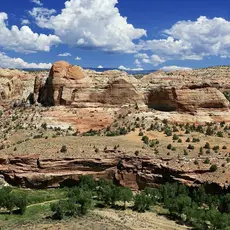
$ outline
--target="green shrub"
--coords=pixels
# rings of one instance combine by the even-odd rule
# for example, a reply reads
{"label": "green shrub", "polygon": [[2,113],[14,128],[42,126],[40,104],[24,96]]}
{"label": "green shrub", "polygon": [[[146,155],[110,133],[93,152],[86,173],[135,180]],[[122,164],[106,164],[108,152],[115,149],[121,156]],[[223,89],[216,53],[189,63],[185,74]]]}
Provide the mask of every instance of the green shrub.
{"label": "green shrub", "polygon": [[214,151],[219,150],[219,146],[214,146],[213,149]]}
{"label": "green shrub", "polygon": [[208,127],[206,130],[206,135],[211,136],[214,134],[214,130],[209,126]]}
{"label": "green shrub", "polygon": [[188,138],[187,137],[186,142],[190,142],[190,138]]}
{"label": "green shrub", "polygon": [[167,127],[164,132],[164,134],[166,134],[168,136],[172,136],[172,132],[170,128],[168,127]]}
{"label": "green shrub", "polygon": [[50,206],[53,213],[52,218],[55,219],[61,220],[62,219],[66,216],[74,216],[77,212],[77,208],[73,201],[68,199],[69,200],[60,200],[60,201],[56,203],[52,203]]}
{"label": "green shrub", "polygon": [[217,136],[219,137],[223,137],[223,132],[219,132],[221,131],[217,132]]}
{"label": "green shrub", "polygon": [[213,164],[215,165],[211,165],[210,170],[212,172],[218,171],[217,170],[217,165]]}
{"label": "green shrub", "polygon": [[60,152],[63,153],[67,152],[67,148],[66,145],[62,145]]}
{"label": "green shrub", "polygon": [[200,147],[200,150],[199,152],[202,156],[203,152],[203,147]]}
{"label": "green shrub", "polygon": [[184,155],[188,156],[186,155],[188,155],[188,151],[184,149]]}
{"label": "green shrub", "polygon": [[178,140],[179,139],[178,135],[174,134],[173,136],[173,140]]}
{"label": "green shrub", "polygon": [[47,125],[48,124],[44,123],[40,126],[44,129],[47,130]]}
{"label": "green shrub", "polygon": [[176,148],[174,147],[171,148],[172,151],[176,151]]}
{"label": "green shrub", "polygon": [[149,138],[147,136],[143,136],[142,139],[142,141],[146,144],[150,143],[149,142]]}
{"label": "green shrub", "polygon": [[143,132],[139,132],[139,136],[143,136],[144,135]]}
{"label": "green shrub", "polygon": [[172,148],[172,144],[169,144],[167,147],[167,149],[171,150]]}
{"label": "green shrub", "polygon": [[190,143],[188,146],[188,149],[193,150],[196,148],[192,145]]}
{"label": "green shrub", "polygon": [[208,158],[207,157],[204,161],[204,164],[209,164],[210,163],[210,159]]}
{"label": "green shrub", "polygon": [[194,164],[197,165],[198,165],[198,161],[196,160],[194,160]]}
{"label": "green shrub", "polygon": [[2,187],[4,188],[0,189],[0,207],[3,208],[7,209],[10,213],[11,214],[14,208],[18,208],[19,210],[19,214],[23,214],[25,211],[28,203],[27,199],[27,195],[23,192],[18,193],[14,193],[10,187]]}
{"label": "green shrub", "polygon": [[124,202],[124,209],[126,209],[126,203],[131,201],[133,197],[133,195],[132,191],[128,188],[120,188],[119,195],[120,196],[119,199],[120,200]]}
{"label": "green shrub", "polygon": [[151,197],[147,195],[143,190],[142,192],[140,192],[135,195],[134,202],[134,210],[138,211],[139,212],[146,212],[144,211],[149,210],[151,203]]}
{"label": "green shrub", "polygon": [[206,149],[210,149],[210,145],[207,141],[204,147]]}

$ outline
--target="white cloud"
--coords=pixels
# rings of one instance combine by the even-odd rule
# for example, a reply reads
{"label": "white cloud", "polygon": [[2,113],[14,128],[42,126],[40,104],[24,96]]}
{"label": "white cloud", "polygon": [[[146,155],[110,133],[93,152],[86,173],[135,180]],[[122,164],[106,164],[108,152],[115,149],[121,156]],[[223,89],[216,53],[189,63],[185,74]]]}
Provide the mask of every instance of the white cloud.
{"label": "white cloud", "polygon": [[138,53],[137,55],[136,53],[134,57],[137,58],[143,59],[147,59],[150,57],[145,53]]}
{"label": "white cloud", "polygon": [[1,59],[0,66],[2,68],[35,68],[46,69],[50,69],[52,65],[51,63],[29,63],[24,61],[23,59],[19,58],[12,58],[6,55],[5,53],[1,52],[0,53],[0,61]]}
{"label": "white cloud", "polygon": [[100,65],[96,68],[102,69],[103,67],[104,66]]}
{"label": "white cloud", "polygon": [[165,66],[160,69],[164,71],[168,71],[183,70],[192,70],[192,68],[187,67],[173,66]]}
{"label": "white cloud", "polygon": [[159,65],[160,64],[165,62],[166,60],[162,58],[157,55],[152,55],[150,59],[150,62],[155,66]]}
{"label": "white cloud", "polygon": [[136,51],[136,47],[134,40],[141,38],[142,36],[146,36],[146,30],[134,28],[134,25],[128,23],[126,17],[121,16],[119,10],[115,5],[119,2],[116,0],[70,0],[65,2],[65,7],[60,14],[54,16],[52,11],[48,13],[43,10],[34,10],[33,8],[31,15],[33,15],[39,27],[53,29],[56,35],[61,38],[61,40],[68,44],[83,47],[99,48],[106,51],[131,53]]}
{"label": "white cloud", "polygon": [[[166,60],[162,58],[157,55],[152,55],[150,58],[147,54],[143,53],[138,53],[140,54],[136,54],[135,57],[139,57],[141,59],[142,63],[148,64],[152,64],[152,65],[156,66],[160,64],[165,62]],[[138,61],[140,62],[139,59]]]}
{"label": "white cloud", "polygon": [[158,39],[143,41],[140,42],[138,46],[139,50],[148,50],[152,51],[156,55],[158,55],[161,59],[166,61],[171,59],[186,60],[201,60],[207,56],[225,56],[230,57],[230,22],[222,18],[217,18],[209,19],[205,16],[201,16],[195,21],[179,21],[175,24],[169,29],[163,31],[167,38],[165,39]]}
{"label": "white cloud", "polygon": [[34,7],[30,12],[29,10],[29,14],[36,19],[36,21],[41,28],[46,27],[47,20],[50,20],[51,16],[56,13],[56,10],[54,9],[49,9],[42,7]]}
{"label": "white cloud", "polygon": [[121,65],[121,66],[118,67],[118,69],[126,71],[141,71],[144,69],[142,68],[132,68],[134,69],[130,68],[127,68]]}
{"label": "white cloud", "polygon": [[31,2],[40,6],[44,5],[43,4],[43,2],[42,4],[40,0],[30,0]]}
{"label": "white cloud", "polygon": [[26,53],[40,51],[50,51],[50,48],[54,45],[58,44],[61,42],[59,38],[55,35],[51,35],[39,34],[35,33],[27,26],[22,26],[20,29],[16,26],[15,25],[10,29],[7,28],[7,23],[8,15],[4,12],[0,13],[0,46],[5,48],[19,52],[24,52]]}
{"label": "white cloud", "polygon": [[60,57],[64,57],[73,56],[69,53],[63,53],[58,55]]}
{"label": "white cloud", "polygon": [[27,19],[22,19],[21,22],[22,25],[26,25],[30,24],[30,21]]}
{"label": "white cloud", "polygon": [[141,63],[137,58],[134,62],[134,64],[138,67],[142,67]]}
{"label": "white cloud", "polygon": [[77,56],[77,57],[74,59],[78,61],[82,59],[82,58]]}

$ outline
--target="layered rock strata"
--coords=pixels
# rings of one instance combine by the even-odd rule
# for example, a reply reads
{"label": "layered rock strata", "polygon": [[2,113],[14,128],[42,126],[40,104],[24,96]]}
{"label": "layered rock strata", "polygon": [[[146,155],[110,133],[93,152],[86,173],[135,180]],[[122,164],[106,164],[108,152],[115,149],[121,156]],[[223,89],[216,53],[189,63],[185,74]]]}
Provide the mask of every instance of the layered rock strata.
{"label": "layered rock strata", "polygon": [[222,184],[216,182],[210,183],[202,179],[202,175],[210,171],[205,169],[195,170],[190,169],[186,171],[169,167],[163,161],[155,159],[124,156],[122,157],[102,159],[97,158],[91,159],[68,158],[64,159],[39,159],[39,155],[32,155],[30,156],[0,159],[0,173],[6,182],[15,186],[38,189],[65,186],[71,186],[76,184],[80,175],[91,175],[96,179],[103,178],[114,181],[118,185],[129,187],[134,190],[142,189],[147,186],[154,187],[167,182],[177,182],[182,183],[190,187],[196,187],[204,183],[209,188],[215,188],[215,192],[227,191],[229,188]]}
{"label": "layered rock strata", "polygon": [[70,65],[66,62],[58,62],[53,65],[45,84],[41,79],[36,79],[35,84],[35,99],[47,106],[62,105],[77,107],[97,107],[122,106],[136,104],[157,110],[168,111],[172,111],[177,110],[187,112],[193,112],[199,109],[221,109],[225,110],[229,108],[229,102],[223,94],[224,91],[230,90],[230,77],[226,76],[226,84],[223,84],[222,79],[216,80],[212,77],[209,79],[204,79],[203,75],[194,76],[193,72],[180,72],[166,73],[162,71],[153,73],[141,79],[137,79],[124,72],[115,70],[101,73],[90,70],[84,70],[80,67]]}

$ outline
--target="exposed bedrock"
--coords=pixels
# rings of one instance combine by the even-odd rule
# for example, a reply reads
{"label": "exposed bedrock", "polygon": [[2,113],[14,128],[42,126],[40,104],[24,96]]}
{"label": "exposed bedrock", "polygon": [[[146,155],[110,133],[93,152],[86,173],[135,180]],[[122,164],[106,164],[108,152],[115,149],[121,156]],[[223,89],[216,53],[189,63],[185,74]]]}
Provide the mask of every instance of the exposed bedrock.
{"label": "exposed bedrock", "polygon": [[78,66],[73,66],[66,62],[55,62],[50,71],[49,77],[45,80],[40,78],[36,78],[34,90],[35,99],[46,106],[61,105],[76,107],[102,107],[130,105],[136,104],[150,108],[163,111],[174,111],[176,110],[193,112],[199,109],[229,109],[229,102],[222,92],[226,90],[221,82],[214,83],[212,79],[208,82],[197,77],[199,81],[197,82],[179,73],[173,73],[170,77],[165,73],[159,72],[146,76],[142,79],[137,79],[124,72],[116,70],[108,71],[102,73],[89,70],[84,70]]}
{"label": "exposed bedrock", "polygon": [[151,90],[147,96],[147,103],[149,108],[151,108],[162,111],[173,111],[177,110],[186,111],[194,111],[198,109],[204,109],[208,108],[219,109],[227,109],[229,106],[229,102],[221,92],[215,88],[206,87],[204,88],[196,88],[192,89],[184,88],[178,88],[172,87],[173,88],[166,87],[168,88],[160,88]]}
{"label": "exposed bedrock", "polygon": [[31,156],[19,157],[4,159],[0,159],[0,173],[9,184],[22,187],[40,189],[44,188],[59,187],[64,185],[69,186],[77,183],[79,175],[92,175],[95,179],[102,178],[113,180],[116,184],[129,187],[134,190],[142,189],[147,186],[153,187],[168,182],[177,182],[182,183],[190,187],[196,187],[201,184],[205,184],[207,188],[216,189],[212,192],[221,192],[229,189],[224,185],[213,182],[214,183],[209,183],[206,181],[199,178],[199,176],[210,172],[206,170],[185,171],[168,167],[161,161],[156,159],[132,157],[122,157],[103,159],[76,159],[72,158],[60,159],[39,159],[39,155],[33,155]]}
{"label": "exposed bedrock", "polygon": [[102,73],[98,73],[94,71],[86,71],[77,66],[73,66],[66,62],[57,62],[52,67],[49,76],[43,86],[38,79],[35,85],[37,85],[35,94],[38,101],[47,106],[60,105],[64,105],[78,107],[88,107],[86,106],[94,107],[106,105],[121,105],[137,103],[143,103],[143,97],[136,89],[132,83],[132,81],[136,82],[136,78],[130,78],[125,72],[117,71],[109,71]]}

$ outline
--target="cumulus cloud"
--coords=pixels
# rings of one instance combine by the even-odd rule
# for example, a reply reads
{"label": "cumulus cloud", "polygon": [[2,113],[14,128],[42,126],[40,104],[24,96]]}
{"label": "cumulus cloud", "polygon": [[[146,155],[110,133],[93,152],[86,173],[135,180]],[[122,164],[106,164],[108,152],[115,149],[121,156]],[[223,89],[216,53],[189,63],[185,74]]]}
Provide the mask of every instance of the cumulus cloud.
{"label": "cumulus cloud", "polygon": [[31,2],[38,5],[38,6],[42,6],[44,4],[39,0],[30,0]]}
{"label": "cumulus cloud", "polygon": [[192,70],[192,68],[187,67],[173,66],[165,66],[161,68],[161,70],[165,71],[169,71],[184,70]]}
{"label": "cumulus cloud", "polygon": [[138,67],[142,67],[141,63],[137,58],[134,62],[134,64]]}
{"label": "cumulus cloud", "polygon": [[73,56],[69,53],[63,53],[58,55],[60,57],[64,57]]}
{"label": "cumulus cloud", "polygon": [[204,16],[200,16],[196,21],[180,21],[175,24],[169,29],[163,31],[167,39],[158,39],[143,41],[140,42],[138,48],[141,50],[150,50],[162,60],[166,61],[171,59],[184,60],[201,60],[207,56],[225,56],[230,57],[230,22],[222,18],[216,18],[210,19]]}
{"label": "cumulus cloud", "polygon": [[61,40],[68,44],[86,48],[99,48],[106,51],[115,52],[122,52],[131,53],[136,51],[136,46],[134,41],[146,35],[146,30],[142,29],[136,29],[133,25],[128,23],[126,17],[121,16],[119,10],[115,5],[119,2],[116,0],[70,0],[65,2],[65,8],[57,15],[52,15],[52,12],[42,10],[34,9],[31,11],[31,15],[35,18],[37,25],[43,28],[53,29],[56,35],[61,38]]}
{"label": "cumulus cloud", "polygon": [[27,19],[22,19],[21,22],[22,25],[26,25],[30,24],[30,21]]}
{"label": "cumulus cloud", "polygon": [[143,59],[147,59],[150,57],[145,53],[137,53],[137,55],[136,53],[134,57],[137,58]]}
{"label": "cumulus cloud", "polygon": [[77,57],[74,59],[78,61],[82,59],[82,58],[77,56]]}
{"label": "cumulus cloud", "polygon": [[35,33],[27,26],[23,26],[19,29],[15,24],[10,30],[7,26],[7,22],[8,16],[6,13],[0,13],[0,46],[1,46],[7,49],[13,50],[19,52],[24,52],[26,53],[40,51],[50,51],[50,48],[54,45],[58,44],[62,41],[55,35],[51,35],[39,34]]}
{"label": "cumulus cloud", "polygon": [[54,9],[49,9],[42,7],[34,7],[33,9],[29,11],[29,13],[32,17],[36,19],[36,21],[41,28],[46,27],[45,24],[46,24],[49,19],[50,21],[51,16],[56,13],[56,10]]}
{"label": "cumulus cloud", "polygon": [[52,64],[50,63],[29,63],[24,61],[23,59],[19,58],[12,58],[6,55],[5,53],[1,52],[0,53],[0,61],[1,59],[0,66],[2,68],[32,68],[47,69],[51,68]]}
{"label": "cumulus cloud", "polygon": [[166,60],[165,59],[160,57],[157,55],[152,55],[150,59],[150,62],[155,66],[159,65],[160,64],[165,62]]}
{"label": "cumulus cloud", "polygon": [[144,69],[142,68],[127,68],[121,65],[121,66],[118,67],[119,70],[130,71],[141,71]]}
{"label": "cumulus cloud", "polygon": [[104,66],[100,65],[96,68],[102,69],[103,67]]}
{"label": "cumulus cloud", "polygon": [[141,64],[141,62],[147,64],[151,64],[155,66],[156,66],[160,64],[165,62],[166,60],[162,58],[157,55],[153,55],[149,57],[146,53],[138,53],[140,54],[136,54],[135,57],[140,58],[141,61],[140,62],[138,58],[137,60],[136,58],[135,63],[139,63],[138,62]]}

